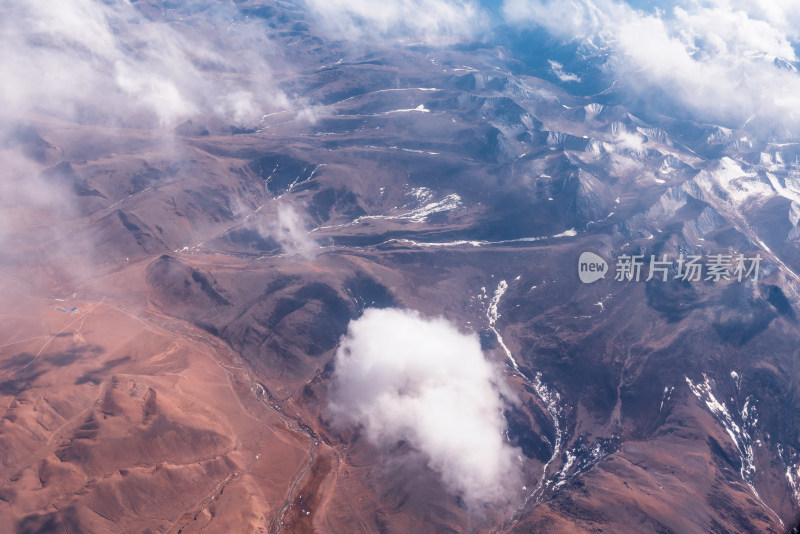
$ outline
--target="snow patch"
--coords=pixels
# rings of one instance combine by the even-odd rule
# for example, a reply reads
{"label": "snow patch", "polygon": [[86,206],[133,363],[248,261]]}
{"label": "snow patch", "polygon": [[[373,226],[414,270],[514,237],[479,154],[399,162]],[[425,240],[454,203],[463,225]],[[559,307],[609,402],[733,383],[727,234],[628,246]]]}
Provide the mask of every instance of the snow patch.
{"label": "snow patch", "polygon": [[754,485],[754,481],[757,470],[752,446],[755,441],[754,437],[758,421],[758,416],[753,397],[748,395],[738,416],[742,426],[738,425],[728,408],[722,403],[718,401],[713,392],[713,381],[703,372],[703,382],[695,384],[690,378],[684,377],[692,392],[709,410],[720,423],[737,449],[741,461],[740,474],[741,478],[750,488],[757,500],[783,524],[780,518],[761,498]]}

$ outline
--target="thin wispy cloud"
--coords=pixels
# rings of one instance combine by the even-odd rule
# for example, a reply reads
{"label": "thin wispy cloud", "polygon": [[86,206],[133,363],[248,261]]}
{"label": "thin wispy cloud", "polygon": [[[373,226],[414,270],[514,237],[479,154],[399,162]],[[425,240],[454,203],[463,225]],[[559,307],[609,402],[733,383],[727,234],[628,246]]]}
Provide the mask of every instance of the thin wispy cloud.
{"label": "thin wispy cloud", "polygon": [[309,224],[302,213],[292,205],[284,202],[276,201],[275,216],[260,228],[263,234],[273,237],[280,245],[285,254],[302,257],[306,259],[312,259],[319,248],[318,243],[309,236]]}
{"label": "thin wispy cloud", "polygon": [[0,165],[5,171],[0,180],[0,243],[32,220],[41,222],[67,219],[78,214],[74,192],[55,175],[48,180],[41,178],[44,169],[72,157],[53,145],[45,150],[47,157],[32,157],[25,143],[46,146],[52,130],[80,131],[75,126],[103,126],[109,137],[126,135],[122,128],[150,130],[162,149],[180,157],[173,134],[174,127],[190,119],[224,132],[232,125],[255,126],[266,112],[304,105],[289,99],[272,76],[277,66],[283,74],[290,71],[270,38],[270,27],[262,20],[243,17],[233,2],[210,3],[186,0],[165,7],[146,2],[134,3],[124,0],[67,0],[56,2],[41,0],[7,0],[0,9],[0,72],[4,73],[0,89]]}
{"label": "thin wispy cloud", "polygon": [[488,19],[477,1],[465,0],[390,0],[379,2],[368,0],[302,0],[319,23],[337,38],[350,41],[369,40],[390,40],[421,41],[430,44],[442,44],[471,39],[488,28]]}
{"label": "thin wispy cloud", "polygon": [[548,61],[552,72],[560,81],[565,82],[580,82],[582,78],[572,73],[566,72],[563,65],[559,62],[552,60]]}
{"label": "thin wispy cloud", "polygon": [[[490,43],[495,26],[503,22],[519,29],[537,26],[566,41],[589,43],[583,52],[594,50],[598,57],[605,58],[604,69],[610,82],[615,81],[637,102],[646,102],[656,111],[676,107],[692,118],[735,126],[767,127],[771,129],[790,128],[800,120],[800,85],[795,48],[800,38],[800,6],[797,1],[690,0],[666,2],[659,9],[643,10],[621,0],[504,0],[499,9],[499,19],[490,3],[464,0],[389,0],[382,2],[331,0],[303,0],[311,17],[332,36],[350,43],[416,41],[437,45],[481,39]],[[564,83],[581,82],[580,74],[568,71],[560,61],[550,60],[550,72]]]}
{"label": "thin wispy cloud", "polygon": [[10,0],[5,3],[0,21],[0,67],[4,75],[0,98],[4,105],[0,113],[6,119],[23,119],[39,113],[78,122],[115,126],[154,127],[173,126],[198,114],[213,114],[230,122],[255,121],[264,111],[287,105],[287,98],[270,78],[272,70],[265,56],[272,48],[263,27],[242,18],[232,4],[222,3],[213,9],[184,2],[183,10],[143,13],[136,5],[126,1],[70,0],[55,3],[41,0]]}
{"label": "thin wispy cloud", "polygon": [[[794,47],[798,38],[798,25],[790,22],[798,18],[797,2],[744,2],[717,0],[705,2],[679,2],[668,9],[649,11],[638,10],[623,2],[608,0],[571,0],[567,1],[505,0],[503,11],[506,20],[519,27],[540,26],[564,40],[589,42],[596,47],[597,53],[608,57],[605,66],[610,77],[621,82],[625,88],[656,109],[677,105],[699,120],[720,121],[736,126],[752,122],[770,124],[795,124],[800,117],[797,112],[800,101],[800,78],[793,63],[798,61]],[[653,90],[659,90],[658,102],[650,97]]]}

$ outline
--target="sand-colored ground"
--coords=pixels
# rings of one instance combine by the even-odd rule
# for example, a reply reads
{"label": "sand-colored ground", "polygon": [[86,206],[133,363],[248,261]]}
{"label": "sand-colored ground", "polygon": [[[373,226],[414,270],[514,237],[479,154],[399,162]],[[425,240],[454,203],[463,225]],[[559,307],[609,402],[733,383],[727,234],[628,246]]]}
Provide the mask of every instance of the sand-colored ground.
{"label": "sand-colored ground", "polygon": [[[3,411],[0,430],[0,532],[55,531],[195,532],[205,528],[214,532],[263,532],[273,519],[298,471],[308,463],[309,438],[291,429],[253,393],[248,376],[225,348],[201,331],[160,315],[138,315],[105,302],[59,301],[33,298],[6,282],[3,294],[19,302],[0,319],[0,405]],[[78,307],[69,315],[56,308]]]}

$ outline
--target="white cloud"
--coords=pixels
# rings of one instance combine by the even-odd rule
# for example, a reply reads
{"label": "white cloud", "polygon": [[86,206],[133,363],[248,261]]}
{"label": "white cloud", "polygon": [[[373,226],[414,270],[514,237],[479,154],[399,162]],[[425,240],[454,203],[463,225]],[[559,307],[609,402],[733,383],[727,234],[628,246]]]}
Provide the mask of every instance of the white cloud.
{"label": "white cloud", "polygon": [[605,0],[503,0],[503,14],[506,20],[511,23],[524,24],[534,23],[547,29],[553,34],[572,39],[583,39],[591,36],[609,24],[609,20],[615,17],[617,11],[624,9],[621,5]]}
{"label": "white cloud", "polygon": [[551,72],[563,82],[580,82],[581,78],[575,74],[566,72],[562,64],[558,62],[553,60],[548,60],[551,68]]}
{"label": "white cloud", "polygon": [[427,319],[414,312],[394,309],[367,309],[362,317],[352,322],[337,352],[331,408],[338,422],[362,425],[370,441],[379,446],[389,447],[404,439],[425,455],[431,468],[440,473],[446,486],[455,492],[462,493],[467,503],[496,502],[508,497],[519,485],[517,453],[504,439],[503,401],[501,391],[508,396],[497,369],[484,358],[477,336],[460,333],[456,327],[442,318]]}
{"label": "white cloud", "polygon": [[287,100],[270,79],[271,70],[264,57],[272,49],[261,25],[241,20],[233,6],[224,4],[211,8],[182,3],[180,8],[160,13],[157,18],[148,17],[129,1],[69,0],[54,2],[43,0],[7,0],[0,23],[0,69],[4,77],[0,92],[4,107],[0,114],[5,119],[26,119],[37,113],[60,118],[110,126],[172,126],[197,114],[215,114],[227,121],[256,121],[265,110],[287,105]]}
{"label": "white cloud", "polygon": [[800,3],[793,1],[782,2],[719,0],[682,2],[668,11],[642,12],[623,2],[610,0],[571,0],[565,1],[505,0],[503,13],[508,21],[521,25],[536,24],[565,39],[580,40],[590,38],[612,55],[606,67],[631,90],[646,98],[654,88],[662,89],[664,96],[704,120],[714,120],[740,125],[755,117],[757,122],[795,124],[800,117],[797,112],[800,102],[800,76],[787,62],[798,61],[793,46],[800,34]]}
{"label": "white cloud", "polygon": [[[56,180],[46,180],[39,173],[37,166],[19,152],[18,147],[7,149],[0,149],[0,163],[2,167],[2,176],[0,176],[0,246],[4,246],[4,239],[20,229],[40,223],[44,215],[49,220],[71,212],[69,204],[64,200],[70,191]],[[14,251],[4,248],[4,255],[8,257]],[[0,144],[4,141],[0,138]]]}
{"label": "white cloud", "polygon": [[301,214],[290,204],[281,203],[278,207],[277,212],[277,223],[272,230],[274,236],[283,249],[285,253],[293,255],[299,255],[309,258],[313,257],[318,248],[317,243],[309,235],[307,223]]}
{"label": "white cloud", "polygon": [[[319,244],[310,236],[309,229],[310,224],[303,212],[284,200],[276,199],[269,202],[257,210],[258,215],[254,227],[263,238],[271,238],[281,247],[282,253],[292,256],[300,256],[309,260],[313,259],[319,251]],[[240,205],[237,209],[237,213],[241,215],[250,210]]]}
{"label": "white cloud", "polygon": [[[269,29],[263,21],[242,18],[232,2],[209,2],[190,0],[166,3],[172,7],[154,6],[163,2],[132,2],[125,0],[4,0],[0,13],[0,165],[0,245],[6,246],[6,258],[18,255],[18,249],[9,245],[16,232],[30,225],[70,219],[80,214],[81,205],[90,203],[98,197],[76,198],[68,177],[41,177],[42,170],[73,156],[54,146],[44,151],[46,157],[35,157],[25,146],[27,131],[44,139],[27,139],[34,145],[53,138],[53,129],[64,135],[70,130],[83,134],[73,123],[106,127],[107,136],[125,135],[119,127],[156,130],[152,138],[165,141],[161,148],[179,158],[171,133],[173,127],[188,119],[198,119],[198,124],[223,130],[230,124],[256,125],[265,112],[289,107],[291,103],[272,78],[273,64],[290,73],[269,39]],[[82,234],[65,232],[60,248],[48,247],[48,260],[69,249],[71,258],[80,255],[72,250],[92,251]],[[297,249],[290,230],[285,243],[302,253],[308,248]],[[280,228],[294,228],[290,220]]]}
{"label": "white cloud", "polygon": [[391,38],[416,41],[423,41],[433,44],[438,44],[472,37],[487,27],[485,14],[480,8],[477,2],[470,0],[388,0],[377,2],[370,0],[303,0],[315,17],[332,33],[342,40],[380,39]]}

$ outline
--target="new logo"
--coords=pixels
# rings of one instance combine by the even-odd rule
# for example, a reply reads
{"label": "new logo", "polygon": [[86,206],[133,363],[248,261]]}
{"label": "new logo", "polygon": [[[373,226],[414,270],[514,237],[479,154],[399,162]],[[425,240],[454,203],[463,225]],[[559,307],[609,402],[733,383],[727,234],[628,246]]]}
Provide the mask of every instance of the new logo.
{"label": "new logo", "polygon": [[608,270],[608,264],[603,258],[591,252],[584,252],[579,256],[578,267],[578,272],[581,282],[585,284],[590,284],[605,277]]}

